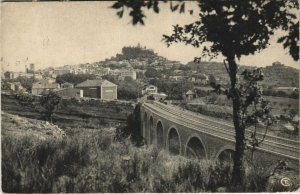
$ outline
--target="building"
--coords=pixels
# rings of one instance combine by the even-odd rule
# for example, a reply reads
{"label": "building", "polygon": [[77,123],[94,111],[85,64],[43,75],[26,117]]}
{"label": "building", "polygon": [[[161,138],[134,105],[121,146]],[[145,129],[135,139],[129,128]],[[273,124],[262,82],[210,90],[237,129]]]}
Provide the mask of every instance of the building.
{"label": "building", "polygon": [[164,101],[166,99],[167,95],[164,93],[154,93],[150,95],[155,99],[153,100],[160,101]]}
{"label": "building", "polygon": [[190,101],[191,100],[195,98],[196,96],[196,95],[193,91],[189,90],[187,90],[189,91],[185,93],[185,96],[186,100]]}
{"label": "building", "polygon": [[75,86],[75,88],[78,88],[83,90],[83,97],[98,98],[105,100],[116,100],[117,98],[117,85],[106,80],[87,80]]}
{"label": "building", "polygon": [[71,73],[71,70],[69,69],[54,69],[53,72],[53,74],[57,75],[56,76],[65,74],[70,73]]}
{"label": "building", "polygon": [[4,78],[7,79],[15,79],[19,77],[33,78],[33,77],[37,79],[42,79],[42,75],[40,74],[31,73],[21,72],[10,72],[8,71],[4,73]]}
{"label": "building", "polygon": [[60,85],[57,83],[56,83],[54,79],[46,79],[44,80],[43,80],[33,83],[32,90],[32,94],[35,95],[39,95],[43,93],[45,91],[52,90],[60,88]]}
{"label": "building", "polygon": [[137,76],[136,71],[132,70],[120,70],[119,73],[119,80],[125,80],[126,77],[130,77],[132,80],[136,80]]}
{"label": "building", "polygon": [[26,73],[34,73],[35,71],[35,64],[32,63],[29,65],[29,69],[26,64],[26,67],[25,65]]}
{"label": "building", "polygon": [[79,98],[83,97],[83,91],[82,89],[74,88],[63,88],[53,91],[60,96],[63,97],[72,97]]}
{"label": "building", "polygon": [[143,95],[148,94],[152,94],[157,93],[158,90],[156,86],[152,85],[150,85],[146,86],[144,89],[143,87],[142,94]]}
{"label": "building", "polygon": [[105,75],[109,74],[111,69],[108,67],[105,68],[104,67],[102,71],[103,75]]}
{"label": "building", "polygon": [[74,84],[67,82],[61,84],[61,88],[74,88]]}
{"label": "building", "polygon": [[7,89],[11,90],[12,91],[24,91],[25,90],[21,84],[20,82],[6,82],[5,84]]}

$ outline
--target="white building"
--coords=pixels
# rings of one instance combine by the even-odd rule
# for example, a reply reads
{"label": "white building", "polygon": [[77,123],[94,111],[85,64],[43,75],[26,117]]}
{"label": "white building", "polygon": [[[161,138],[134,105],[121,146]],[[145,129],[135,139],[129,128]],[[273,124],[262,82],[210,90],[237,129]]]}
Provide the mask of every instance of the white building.
{"label": "white building", "polygon": [[122,80],[126,79],[125,78],[125,77],[129,77],[133,80],[136,80],[137,76],[136,71],[132,70],[122,70],[118,73],[120,73],[119,75],[119,79]]}
{"label": "white building", "polygon": [[143,87],[142,94],[142,95],[149,94],[156,94],[158,90],[156,86],[152,85],[150,85],[146,86],[144,89]]}

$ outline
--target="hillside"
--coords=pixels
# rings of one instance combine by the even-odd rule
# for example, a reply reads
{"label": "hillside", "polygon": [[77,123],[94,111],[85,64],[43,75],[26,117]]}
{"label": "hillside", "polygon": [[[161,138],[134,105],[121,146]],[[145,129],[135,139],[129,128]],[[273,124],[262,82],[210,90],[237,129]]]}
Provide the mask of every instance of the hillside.
{"label": "hillside", "polygon": [[158,56],[153,50],[145,48],[146,47],[142,48],[139,44],[137,47],[133,47],[127,46],[126,48],[126,46],[122,48],[122,54],[117,54],[116,58],[119,60],[123,60],[138,59],[144,59],[142,58],[152,59],[158,57]]}
{"label": "hillside", "polygon": [[298,87],[299,85],[299,70],[295,68],[282,65],[277,65],[273,64],[272,66],[268,66],[263,69],[265,76],[264,84],[272,86],[283,86]]}
{"label": "hillside", "polygon": [[12,135],[17,138],[18,137],[22,137],[29,136],[37,138],[43,140],[50,138],[61,139],[66,135],[64,131],[56,125],[51,124],[45,121],[44,121],[33,119],[26,118],[11,114],[2,111],[1,114],[1,121],[2,135]]}
{"label": "hillside", "polygon": [[[286,66],[281,64],[280,66],[276,63],[275,63],[271,66],[267,66],[262,69],[265,76],[265,80],[262,83],[263,85],[268,86],[272,86],[276,87],[281,86],[289,86],[298,87],[299,81],[299,70],[295,68]],[[202,62],[198,63],[192,62],[188,62],[190,63],[186,64],[194,70],[197,70],[204,73],[209,75],[211,74],[219,78],[226,83],[230,80],[229,79],[225,68],[223,63],[213,62]],[[253,69],[256,67],[246,66],[240,66],[239,71],[240,72],[241,72],[245,69]]]}

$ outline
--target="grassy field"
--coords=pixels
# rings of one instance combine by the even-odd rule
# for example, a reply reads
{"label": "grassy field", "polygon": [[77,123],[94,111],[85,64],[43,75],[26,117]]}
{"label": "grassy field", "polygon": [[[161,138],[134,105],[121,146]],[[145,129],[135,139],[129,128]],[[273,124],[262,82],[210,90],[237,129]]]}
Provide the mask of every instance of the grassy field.
{"label": "grassy field", "polygon": [[[229,184],[231,167],[227,165],[217,164],[213,161],[187,159],[180,156],[173,156],[163,150],[159,150],[151,146],[135,147],[128,138],[117,138],[115,128],[98,128],[70,127],[66,126],[62,129],[58,126],[42,121],[24,118],[2,112],[2,187],[2,191],[15,193],[22,192],[97,192],[209,192],[224,191]],[[247,173],[245,191],[251,192],[295,190],[300,185],[296,184],[288,188],[280,186],[277,182],[270,184],[270,169],[255,166],[247,165]]]}

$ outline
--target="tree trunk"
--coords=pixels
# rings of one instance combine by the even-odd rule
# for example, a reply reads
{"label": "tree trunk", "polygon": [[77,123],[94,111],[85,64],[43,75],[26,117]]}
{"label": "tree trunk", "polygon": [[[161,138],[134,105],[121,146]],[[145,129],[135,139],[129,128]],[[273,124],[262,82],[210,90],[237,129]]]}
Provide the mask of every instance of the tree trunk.
{"label": "tree trunk", "polygon": [[245,134],[245,127],[242,125],[241,120],[241,98],[239,93],[239,89],[237,87],[237,65],[234,57],[229,57],[231,58],[227,58],[229,67],[229,71],[231,84],[231,94],[233,106],[233,120],[235,131],[235,139],[236,141],[235,146],[234,163],[231,182],[231,186],[230,190],[234,191],[234,192],[243,190],[244,180],[245,171],[243,161],[245,145],[245,140],[244,142]]}
{"label": "tree trunk", "polygon": [[52,122],[52,113],[49,113],[49,120],[51,124]]}

